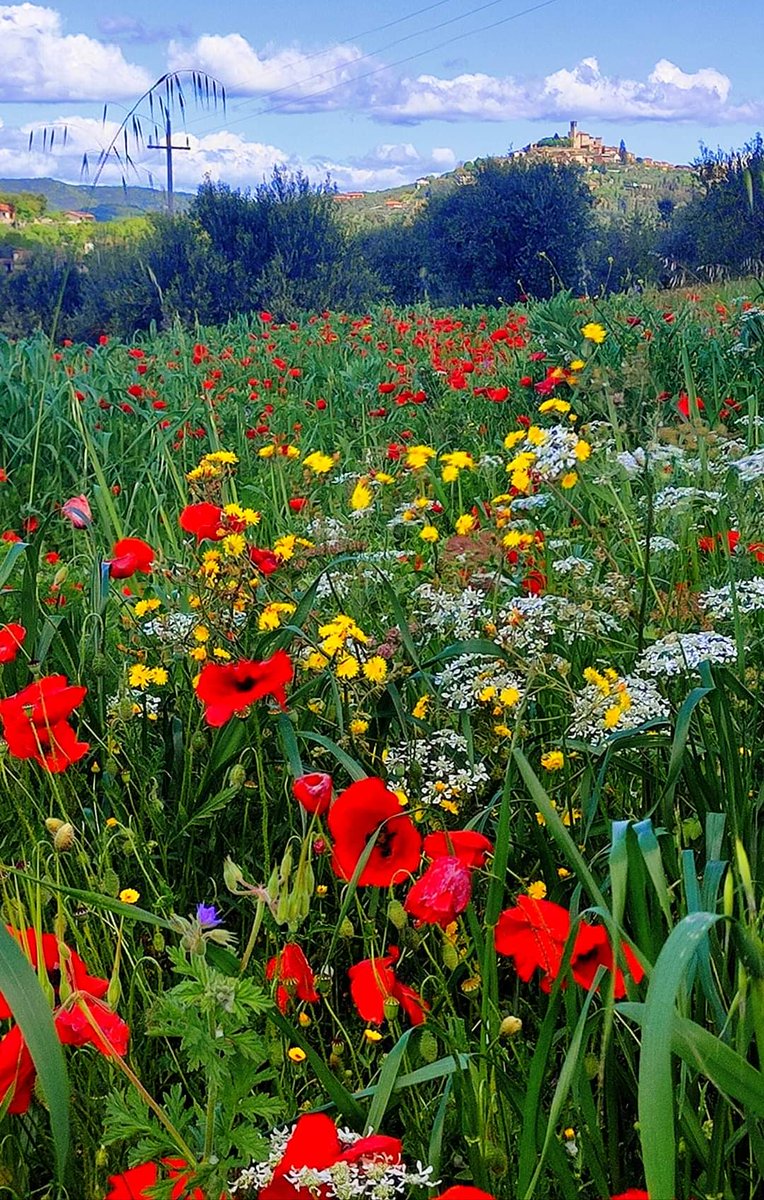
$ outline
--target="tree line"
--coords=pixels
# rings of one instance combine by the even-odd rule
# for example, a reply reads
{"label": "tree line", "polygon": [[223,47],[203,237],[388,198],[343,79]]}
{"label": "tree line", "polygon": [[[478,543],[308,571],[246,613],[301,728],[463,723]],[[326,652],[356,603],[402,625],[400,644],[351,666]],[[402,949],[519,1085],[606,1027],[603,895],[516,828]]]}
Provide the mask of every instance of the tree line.
{"label": "tree line", "polygon": [[145,236],[135,243],[100,247],[83,259],[60,249],[35,251],[22,269],[0,274],[0,333],[17,338],[39,327],[63,337],[93,339],[103,332],[123,336],[174,322],[219,324],[236,315],[266,308],[282,319],[326,308],[360,311],[379,301],[444,305],[513,303],[525,297],[544,298],[561,289],[594,293],[764,272],[764,144],[760,136],[733,154],[703,150],[695,165],[697,185],[690,202],[678,208],[659,201],[654,214],[600,215],[581,169],[542,161],[486,160],[477,165],[471,184],[431,198],[413,220],[354,232],[342,218],[330,182],[315,186],[304,176],[275,167],[271,179],[247,193],[212,181],[203,183],[186,213],[178,217],[152,216]]}

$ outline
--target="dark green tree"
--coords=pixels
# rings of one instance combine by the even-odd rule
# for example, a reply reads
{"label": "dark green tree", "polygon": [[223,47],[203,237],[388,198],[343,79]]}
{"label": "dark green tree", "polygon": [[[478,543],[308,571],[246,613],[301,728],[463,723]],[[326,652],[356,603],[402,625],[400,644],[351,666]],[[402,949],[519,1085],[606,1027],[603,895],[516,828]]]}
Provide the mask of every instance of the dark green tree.
{"label": "dark green tree", "polygon": [[508,163],[489,159],[478,166],[474,184],[431,201],[420,225],[432,299],[444,303],[496,304],[501,299],[511,302],[523,293],[545,298],[560,288],[580,288],[584,275],[584,253],[592,235],[592,196],[578,167],[526,160]]}

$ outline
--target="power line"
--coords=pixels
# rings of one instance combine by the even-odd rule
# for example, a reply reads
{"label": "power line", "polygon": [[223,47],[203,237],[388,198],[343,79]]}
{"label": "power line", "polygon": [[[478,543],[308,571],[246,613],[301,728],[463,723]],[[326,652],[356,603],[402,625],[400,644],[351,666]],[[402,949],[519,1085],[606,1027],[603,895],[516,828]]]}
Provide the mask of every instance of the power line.
{"label": "power line", "polygon": [[[557,3],[557,0],[543,0],[541,2],[489,24],[454,36],[390,63],[386,63],[354,77],[293,99],[281,104],[267,105],[226,122],[226,128],[256,117],[283,110],[293,104],[299,104],[330,93],[416,59],[477,34],[486,32]],[[370,59],[380,53],[426,32],[430,33],[470,17],[504,2],[504,0],[490,0],[462,14],[439,23],[427,30],[405,35],[372,52],[367,53],[354,60],[353,66]],[[330,73],[324,70],[265,94],[265,100],[292,90]],[[260,103],[262,98],[241,101],[238,107],[243,108],[245,104]]]}

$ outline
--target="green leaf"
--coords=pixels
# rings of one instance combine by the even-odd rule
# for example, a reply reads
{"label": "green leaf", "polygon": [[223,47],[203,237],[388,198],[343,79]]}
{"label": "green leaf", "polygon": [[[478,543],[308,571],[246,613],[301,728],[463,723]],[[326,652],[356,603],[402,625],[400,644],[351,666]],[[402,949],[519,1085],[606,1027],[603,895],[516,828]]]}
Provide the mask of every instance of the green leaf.
{"label": "green leaf", "polygon": [[674,929],[664,944],[651,976],[642,1022],[643,1030],[639,1075],[638,1108],[643,1159],[648,1193],[657,1197],[675,1196],[676,1145],[674,1111],[674,1092],[671,1055],[676,999],[686,971],[698,947],[716,922],[722,918],[716,914],[702,912],[689,914]]}
{"label": "green leaf", "polygon": [[320,1056],[292,1023],[276,1009],[269,1013],[269,1019],[293,1045],[297,1045],[304,1051],[317,1079],[340,1114],[359,1130],[363,1129],[365,1118],[363,1109],[356,1098],[343,1086]]}
{"label": "green leaf", "polygon": [[25,1040],[39,1077],[46,1098],[55,1150],[58,1178],[63,1180],[69,1149],[70,1132],[69,1119],[69,1085],[63,1050],[56,1032],[51,1011],[34,970],[17,941],[0,924],[0,990],[5,997]]}
{"label": "green leaf", "polygon": [[401,1036],[386,1057],[377,1083],[374,1088],[374,1096],[370,1106],[366,1124],[370,1133],[377,1132],[381,1126],[401,1068],[403,1064],[406,1048],[414,1030],[413,1026]]}

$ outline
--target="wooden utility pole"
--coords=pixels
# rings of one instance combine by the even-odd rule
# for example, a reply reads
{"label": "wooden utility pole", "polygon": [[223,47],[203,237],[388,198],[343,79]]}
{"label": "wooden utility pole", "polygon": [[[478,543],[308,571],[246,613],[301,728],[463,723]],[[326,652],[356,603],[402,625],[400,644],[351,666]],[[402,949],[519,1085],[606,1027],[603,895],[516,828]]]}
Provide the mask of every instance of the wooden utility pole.
{"label": "wooden utility pole", "polygon": [[165,116],[165,142],[147,143],[147,149],[156,150],[164,150],[166,155],[166,175],[167,207],[168,215],[172,216],[174,212],[173,181],[173,163],[172,156],[174,151],[185,150],[191,150],[188,142],[184,145],[172,145],[172,129],[170,112],[168,107]]}

